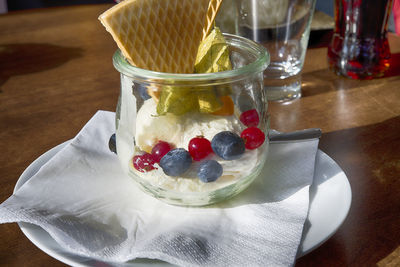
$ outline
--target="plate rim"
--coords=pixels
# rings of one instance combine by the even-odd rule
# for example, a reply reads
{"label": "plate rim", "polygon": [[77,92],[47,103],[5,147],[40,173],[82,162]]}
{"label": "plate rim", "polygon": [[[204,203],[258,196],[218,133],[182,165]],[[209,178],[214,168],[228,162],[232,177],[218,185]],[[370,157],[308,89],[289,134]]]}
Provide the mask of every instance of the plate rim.
{"label": "plate rim", "polygon": [[[319,247],[331,237],[333,236],[343,223],[349,212],[352,200],[352,193],[350,184],[346,175],[339,165],[328,155],[318,148],[317,153],[322,153],[322,156],[327,160],[331,161],[332,166],[340,170],[340,178],[346,190],[343,193],[347,195],[347,199],[346,206],[343,208],[337,223],[332,231],[319,240],[304,247],[304,241],[306,241],[311,229],[313,229],[312,224],[310,227],[308,232],[302,235],[297,255],[297,259],[309,253]],[[25,236],[36,246],[45,253],[54,258],[66,264],[73,266],[94,266],[92,265],[83,264],[50,248],[45,245],[45,241],[40,241],[34,237],[34,232],[38,231],[42,231],[46,233],[51,240],[52,238],[44,229],[39,226],[23,222],[18,222],[17,224]],[[14,193],[25,183],[36,174],[38,170],[68,144],[73,140],[71,139],[60,144],[48,150],[33,161],[22,173],[16,183],[13,192]],[[68,252],[73,257],[81,258],[84,261],[93,260],[97,262],[95,259],[86,258],[83,256],[76,254],[72,254],[57,244],[62,252],[63,251]],[[309,211],[306,218],[308,221],[310,213],[310,210],[315,209],[316,203],[311,199],[309,205]],[[309,197],[311,198],[317,195],[320,184],[316,185],[315,195]],[[126,264],[135,264],[134,262],[128,263]],[[161,262],[164,263],[170,265],[166,262]],[[328,180],[332,178],[331,176]]]}

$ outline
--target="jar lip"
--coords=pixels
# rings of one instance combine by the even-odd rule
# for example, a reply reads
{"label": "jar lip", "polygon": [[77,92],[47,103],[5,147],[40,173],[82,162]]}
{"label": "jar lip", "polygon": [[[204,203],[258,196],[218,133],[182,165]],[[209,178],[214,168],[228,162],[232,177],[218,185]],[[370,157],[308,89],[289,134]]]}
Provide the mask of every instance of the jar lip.
{"label": "jar lip", "polygon": [[252,74],[264,71],[270,63],[270,57],[268,51],[261,45],[253,41],[240,36],[224,33],[223,34],[226,40],[229,45],[243,48],[249,52],[251,52],[258,57],[251,63],[236,69],[226,71],[210,73],[181,74],[160,72],[148,70],[136,67],[130,64],[124,57],[119,49],[113,54],[113,63],[115,68],[121,73],[130,77],[148,80],[150,79],[172,81],[204,81],[204,82],[212,80],[231,79],[240,78],[249,74]]}

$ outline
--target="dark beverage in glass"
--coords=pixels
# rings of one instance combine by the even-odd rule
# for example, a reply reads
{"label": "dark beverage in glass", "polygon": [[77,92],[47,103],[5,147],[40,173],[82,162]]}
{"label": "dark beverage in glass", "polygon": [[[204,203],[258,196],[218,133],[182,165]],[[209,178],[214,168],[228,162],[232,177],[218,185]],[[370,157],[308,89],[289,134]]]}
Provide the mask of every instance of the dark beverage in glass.
{"label": "dark beverage in glass", "polygon": [[388,21],[392,5],[392,0],[335,0],[335,27],[332,39],[328,49],[328,59],[329,67],[338,74],[355,79],[370,79],[383,76],[385,72],[389,67],[389,60],[391,55],[387,38],[387,31]]}

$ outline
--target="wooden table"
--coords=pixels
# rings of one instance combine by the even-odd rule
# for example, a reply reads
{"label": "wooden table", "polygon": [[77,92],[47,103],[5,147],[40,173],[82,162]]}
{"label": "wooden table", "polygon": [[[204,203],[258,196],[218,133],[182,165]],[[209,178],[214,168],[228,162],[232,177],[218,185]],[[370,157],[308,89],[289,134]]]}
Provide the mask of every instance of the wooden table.
{"label": "wooden table", "polygon": [[[400,38],[390,34],[390,43],[396,67],[392,68],[389,77],[368,81],[351,80],[337,76],[327,69],[326,57],[327,47],[308,49],[303,76],[303,97],[288,105],[271,103],[272,128],[285,131],[314,127],[322,128],[323,132],[319,147],[336,161],[346,173],[351,184],[353,195],[352,205],[348,217],[335,235],[320,247],[297,261],[297,266],[368,266],[393,261],[399,264],[400,246],[400,49]],[[111,57],[117,47],[96,18],[110,6],[94,5],[25,11],[0,16],[0,174],[0,202],[6,200],[12,193],[19,176],[30,163],[46,151],[63,142],[74,137],[97,110],[115,110],[119,89],[119,76],[112,66]],[[0,225],[0,264],[6,266],[64,266],[64,264],[50,257],[35,246],[22,234],[16,223]]]}

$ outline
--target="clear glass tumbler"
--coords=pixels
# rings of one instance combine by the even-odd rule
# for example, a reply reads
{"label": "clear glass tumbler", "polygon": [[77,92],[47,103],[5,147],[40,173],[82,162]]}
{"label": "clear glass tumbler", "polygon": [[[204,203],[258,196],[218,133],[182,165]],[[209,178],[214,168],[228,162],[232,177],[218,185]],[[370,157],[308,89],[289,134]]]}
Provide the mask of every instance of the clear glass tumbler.
{"label": "clear glass tumbler", "polygon": [[238,17],[236,21],[238,34],[255,41],[265,46],[268,50],[270,54],[271,60],[270,64],[264,74],[265,76],[264,84],[267,92],[268,100],[281,101],[289,101],[301,97],[301,71],[303,67],[309,36],[311,23],[315,7],[316,0],[236,0],[238,7]]}
{"label": "clear glass tumbler", "polygon": [[[114,67],[120,72],[121,86],[116,115],[116,141],[117,153],[124,171],[135,180],[141,189],[155,197],[168,203],[179,205],[199,206],[211,204],[231,197],[242,191],[258,176],[265,162],[268,148],[268,124],[267,101],[263,88],[263,73],[269,62],[269,56],[265,48],[250,40],[235,35],[223,34],[229,46],[229,54],[233,69],[225,72],[197,74],[177,74],[156,72],[138,68],[129,64],[118,50],[113,56]],[[208,143],[188,143],[194,138],[210,140],[212,150],[210,154]],[[260,141],[257,146],[251,147],[254,141]],[[214,182],[212,177],[220,175]],[[242,135],[247,129],[247,135]]]}

